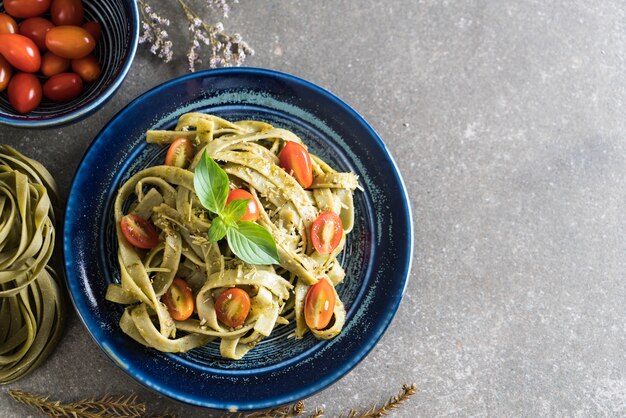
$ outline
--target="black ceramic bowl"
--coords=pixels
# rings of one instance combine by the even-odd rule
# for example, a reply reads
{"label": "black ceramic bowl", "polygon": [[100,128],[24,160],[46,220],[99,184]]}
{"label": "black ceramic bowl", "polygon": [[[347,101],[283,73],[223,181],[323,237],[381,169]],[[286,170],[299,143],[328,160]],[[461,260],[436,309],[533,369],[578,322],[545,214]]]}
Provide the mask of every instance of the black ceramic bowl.
{"label": "black ceramic bowl", "polygon": [[[138,42],[139,32],[139,14],[136,0],[83,0],[85,15],[85,21],[98,21],[102,27],[102,38],[98,43],[94,52],[102,68],[102,73],[99,79],[92,83],[85,84],[85,88],[79,97],[69,102],[61,103],[54,103],[44,98],[38,107],[32,112],[25,114],[18,114],[9,103],[6,91],[0,93],[0,123],[19,127],[36,128],[50,127],[69,124],[84,118],[91,114],[104,105],[114,94],[120,86],[128,72],[134,58]],[[0,1],[0,12],[4,11],[3,2]]]}

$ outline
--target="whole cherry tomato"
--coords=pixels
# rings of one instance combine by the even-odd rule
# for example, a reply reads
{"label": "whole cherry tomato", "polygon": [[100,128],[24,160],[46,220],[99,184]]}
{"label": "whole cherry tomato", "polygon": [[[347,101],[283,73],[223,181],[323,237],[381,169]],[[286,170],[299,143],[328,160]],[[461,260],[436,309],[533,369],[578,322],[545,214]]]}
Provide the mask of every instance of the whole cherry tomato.
{"label": "whole cherry tomato", "polygon": [[91,53],[95,47],[95,41],[92,35],[83,28],[76,26],[58,26],[48,31],[46,35],[45,42],[48,49],[57,55],[64,58],[73,59],[83,58]]}
{"label": "whole cherry tomato", "polygon": [[19,33],[33,40],[37,46],[42,52],[46,51],[45,36],[48,31],[54,27],[54,24],[45,18],[37,17],[29,18],[21,22],[19,26]]}
{"label": "whole cherry tomato", "polygon": [[94,55],[89,55],[86,57],[72,60],[71,65],[72,71],[76,73],[86,82],[92,82],[99,78],[102,71],[99,63]]}
{"label": "whole cherry tomato", "polygon": [[20,113],[27,113],[35,109],[40,103],[42,96],[42,89],[39,81],[35,75],[28,73],[18,73],[11,78],[8,88],[8,97],[9,101],[15,110]]}
{"label": "whole cherry tomato", "polygon": [[217,318],[223,323],[232,328],[236,328],[242,325],[249,314],[251,301],[248,293],[241,289],[237,288],[231,288],[220,294],[215,303],[215,307]]}
{"label": "whole cherry tomato", "polygon": [[341,220],[338,215],[333,212],[328,211],[322,213],[313,223],[311,227],[311,238],[314,248],[321,254],[330,254],[339,244],[343,235],[343,229]]}
{"label": "whole cherry tomato", "polygon": [[84,12],[83,6],[81,0],[52,0],[50,12],[53,23],[58,26],[63,25],[79,25],[83,22]]}
{"label": "whole cherry tomato", "polygon": [[230,191],[227,198],[226,205],[228,205],[231,201],[236,200],[249,200],[246,211],[244,215],[240,220],[254,222],[259,218],[259,209],[257,205],[256,199],[247,190],[241,189],[236,189]]}
{"label": "whole cherry tomato", "polygon": [[162,301],[168,309],[168,311],[174,320],[183,321],[189,318],[193,312],[195,303],[192,291],[187,282],[180,278],[175,278],[170,287],[162,297]]}
{"label": "whole cherry tomato", "polygon": [[0,92],[4,91],[7,87],[11,78],[13,71],[12,67],[6,59],[0,55]]}
{"label": "whole cherry tomato", "polygon": [[332,318],[336,302],[336,298],[334,289],[332,285],[327,279],[321,278],[318,282],[309,289],[306,295],[304,305],[304,310],[305,322],[310,329],[322,330],[328,326]]}
{"label": "whole cherry tomato", "polygon": [[121,219],[120,226],[122,233],[128,242],[138,248],[145,249],[150,249],[156,247],[159,241],[158,237],[158,233],[155,227],[148,221],[134,214],[128,214]]}
{"label": "whole cherry tomato", "polygon": [[97,22],[93,21],[89,21],[82,25],[82,28],[88,31],[94,38],[96,42],[96,43],[100,41],[102,33],[101,25]]}
{"label": "whole cherry tomato", "polygon": [[5,11],[10,15],[16,18],[21,18],[21,19],[33,17],[41,15],[47,12],[50,7],[51,0],[4,0]]}
{"label": "whole cherry tomato", "polygon": [[71,60],[64,58],[58,56],[49,51],[44,54],[42,58],[41,71],[46,77],[51,77],[51,76],[65,72],[69,69],[71,64]]}
{"label": "whole cherry tomato", "polygon": [[62,74],[57,74],[49,78],[45,83],[43,87],[43,93],[45,97],[54,102],[65,102],[73,100],[80,95],[83,87],[83,82],[79,75],[72,73],[60,73]]}
{"label": "whole cherry tomato", "polygon": [[306,188],[310,187],[313,181],[312,170],[312,164],[310,155],[306,149],[299,143],[288,141],[279,155],[279,163],[281,168],[294,177],[303,188]]}
{"label": "whole cherry tomato", "polygon": [[17,69],[26,72],[35,72],[39,70],[41,63],[41,55],[36,45],[31,39],[19,34],[0,34],[0,55],[3,55],[10,64]]}
{"label": "whole cherry tomato", "polygon": [[170,146],[166,155],[165,161],[165,165],[178,167],[182,168],[186,168],[190,163],[193,158],[194,154],[194,148],[191,140],[184,138],[179,138],[173,142]]}
{"label": "whole cherry tomato", "polygon": [[0,13],[0,34],[4,34],[17,33],[18,31],[18,26],[15,20],[10,16],[4,13]]}

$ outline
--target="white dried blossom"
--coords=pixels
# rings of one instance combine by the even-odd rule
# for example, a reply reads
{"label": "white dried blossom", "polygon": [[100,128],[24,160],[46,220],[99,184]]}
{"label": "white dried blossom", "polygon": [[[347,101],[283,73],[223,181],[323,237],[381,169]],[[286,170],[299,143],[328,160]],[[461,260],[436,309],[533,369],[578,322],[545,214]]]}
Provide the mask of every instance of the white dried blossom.
{"label": "white dried blossom", "polygon": [[139,39],[139,43],[145,43],[147,42],[151,44],[150,51],[166,62],[171,61],[173,54],[172,47],[173,45],[169,38],[169,33],[164,29],[170,25],[170,20],[160,16],[152,10],[151,6],[144,0],[138,0],[142,21],[142,33]]}
{"label": "white dried blossom", "polygon": [[[208,0],[208,6],[216,10],[221,10],[223,14],[224,17],[228,17],[228,15],[230,11],[230,5],[229,5],[227,0]],[[238,3],[238,0],[233,0],[233,3]]]}

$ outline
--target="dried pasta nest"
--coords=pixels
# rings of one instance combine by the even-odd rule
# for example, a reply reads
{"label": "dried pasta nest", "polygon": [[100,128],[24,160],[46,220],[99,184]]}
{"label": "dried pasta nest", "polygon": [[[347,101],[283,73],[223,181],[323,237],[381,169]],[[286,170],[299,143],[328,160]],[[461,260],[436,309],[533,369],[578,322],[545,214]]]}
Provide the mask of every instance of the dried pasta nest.
{"label": "dried pasta nest", "polygon": [[54,271],[48,264],[53,252],[55,240],[55,229],[53,203],[57,198],[56,184],[47,170],[39,163],[24,156],[9,146],[0,145],[0,384],[7,384],[15,381],[32,371],[50,354],[60,337],[64,316],[65,297]]}

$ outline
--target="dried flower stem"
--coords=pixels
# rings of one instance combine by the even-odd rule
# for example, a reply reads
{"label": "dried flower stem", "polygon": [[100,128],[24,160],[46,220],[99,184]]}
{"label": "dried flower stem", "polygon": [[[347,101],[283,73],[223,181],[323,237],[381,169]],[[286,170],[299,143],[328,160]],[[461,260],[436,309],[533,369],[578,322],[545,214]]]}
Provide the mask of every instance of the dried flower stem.
{"label": "dried flower stem", "polygon": [[[37,409],[49,417],[76,418],[140,418],[145,417],[146,407],[144,403],[138,402],[136,395],[132,394],[127,396],[113,397],[107,395],[100,399],[87,399],[72,403],[67,404],[63,404],[58,401],[50,401],[49,397],[36,395],[19,390],[9,390],[9,395],[17,401],[29,406]],[[170,415],[164,415],[160,416],[153,416],[156,418],[174,417]]]}
{"label": "dried flower stem", "polygon": [[275,408],[265,411],[256,412],[244,414],[244,413],[233,414],[229,414],[224,417],[229,418],[291,418],[300,417],[304,411],[304,401],[299,401],[294,404]]}
{"label": "dried flower stem", "polygon": [[173,54],[172,47],[172,43],[169,38],[169,35],[166,29],[170,25],[170,21],[154,12],[147,0],[137,0],[138,2],[142,25],[142,33],[139,39],[140,44],[147,42],[151,44],[150,52],[167,62],[171,61]]}
{"label": "dried flower stem", "polygon": [[[230,35],[223,32],[224,28],[221,22],[212,25],[203,20],[199,14],[195,11],[183,0],[177,0],[189,24],[190,39],[187,57],[190,71],[195,71],[195,64],[201,62],[199,51],[202,45],[208,46],[210,49],[209,67],[214,68],[219,67],[240,66],[248,55],[253,55],[254,52],[239,34]],[[226,16],[227,11],[224,8]]]}
{"label": "dried flower stem", "polygon": [[[404,384],[401,392],[397,395],[390,398],[383,406],[379,407],[376,405],[365,412],[361,413],[353,409],[346,415],[346,418],[379,418],[389,414],[389,413],[398,408],[406,401],[417,392],[416,385],[414,384],[410,385]],[[338,418],[344,418],[343,414]]]}

